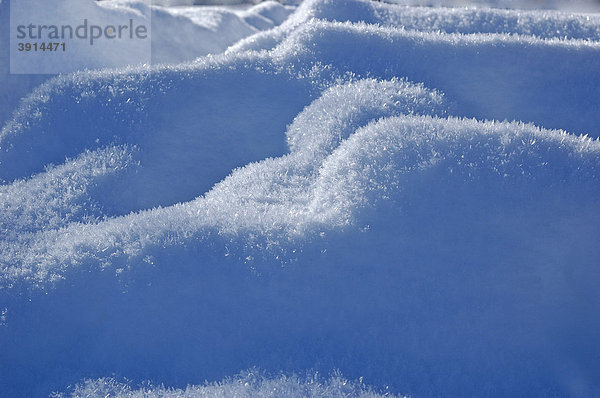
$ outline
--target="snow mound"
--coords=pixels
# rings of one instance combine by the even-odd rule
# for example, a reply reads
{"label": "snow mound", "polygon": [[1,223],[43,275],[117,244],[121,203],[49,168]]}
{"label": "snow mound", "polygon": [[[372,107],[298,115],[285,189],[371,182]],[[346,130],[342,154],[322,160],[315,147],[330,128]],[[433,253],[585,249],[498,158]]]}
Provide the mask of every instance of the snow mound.
{"label": "snow mound", "polygon": [[560,10],[572,12],[600,12],[600,7],[595,0],[468,0],[470,1],[461,0],[383,0],[387,3],[402,5],[422,6],[425,5],[431,7],[455,7],[486,8],[509,9],[526,10],[530,9],[543,10]]}
{"label": "snow mound", "polygon": [[[297,116],[288,129],[290,154],[239,168],[204,196],[188,203],[97,221],[72,222],[78,214],[63,216],[51,206],[33,205],[29,211],[18,198],[7,225],[24,225],[24,231],[6,239],[2,249],[3,285],[14,291],[29,291],[30,303],[8,294],[5,332],[18,342],[5,351],[5,373],[13,380],[24,380],[21,371],[56,388],[113,368],[137,380],[150,379],[182,386],[199,376],[214,380],[235,372],[237,367],[258,366],[269,371],[292,371],[318,366],[322,372],[336,368],[374,384],[431,395],[442,390],[478,395],[490,382],[509,395],[517,389],[527,395],[539,391],[577,392],[573,378],[588,392],[596,388],[591,381],[596,368],[580,367],[581,356],[559,355],[564,346],[579,353],[593,336],[580,343],[560,334],[538,339],[550,330],[595,330],[599,321],[586,300],[573,300],[573,293],[595,298],[599,202],[600,142],[516,123],[500,123],[433,116],[445,114],[440,95],[409,83],[366,80],[332,87]],[[63,208],[84,207],[103,193],[85,201],[85,178],[100,169],[110,179],[130,164],[135,152],[121,147],[84,154],[76,163],[93,165],[86,175],[60,179],[83,185]],[[15,183],[25,197],[40,195],[39,185],[51,190],[65,189],[39,182],[69,171],[60,166],[30,180]],[[62,364],[53,372],[37,360],[14,366],[25,348]],[[44,219],[64,217],[64,225],[54,230],[30,222],[41,212]],[[82,335],[94,342],[73,348]],[[565,366],[551,358],[557,355],[572,362]],[[7,391],[27,391],[17,384]],[[444,372],[451,366],[462,376]],[[426,371],[410,366],[421,362]],[[172,329],[183,321],[187,328]]]}
{"label": "snow mound", "polygon": [[279,397],[300,398],[342,398],[363,398],[394,397],[394,395],[386,394],[379,394],[370,390],[360,383],[348,381],[339,376],[334,376],[325,381],[321,381],[318,374],[305,378],[283,376],[268,378],[259,374],[255,371],[249,371],[240,374],[233,378],[226,379],[221,382],[208,384],[201,386],[189,386],[184,389],[171,389],[150,386],[135,390],[128,385],[109,378],[85,381],[82,385],[77,385],[69,395],[57,394],[56,398],[70,396],[74,397],[103,398],[108,396],[118,398],[133,398],[138,397],[151,398],[155,397],[172,398],[226,397],[255,398]]}
{"label": "snow mound", "polygon": [[152,30],[153,34],[152,51],[152,62],[157,63],[177,63],[190,60],[203,55],[220,53],[241,39],[260,31],[270,29],[282,23],[294,9],[273,1],[268,1],[241,11],[215,7],[155,7],[152,16]]}
{"label": "snow mound", "polygon": [[[11,199],[4,204],[4,222],[18,245],[23,245],[22,237],[36,232],[46,237],[52,235],[50,219],[56,222],[55,228],[97,228],[96,223],[84,225],[71,223],[118,215],[141,208],[125,207],[163,199],[155,205],[165,205],[165,195],[176,193],[181,195],[195,185],[199,187],[187,200],[200,195],[226,175],[218,176],[218,169],[227,170],[248,163],[249,150],[256,148],[256,158],[268,155],[269,145],[279,146],[283,144],[274,133],[267,133],[262,123],[251,129],[249,116],[242,119],[248,131],[235,131],[230,139],[220,137],[214,142],[214,131],[199,132],[186,140],[190,126],[180,131],[168,130],[168,140],[160,127],[154,131],[145,131],[141,138],[132,129],[128,130],[132,137],[118,136],[126,142],[125,146],[102,148],[85,153],[61,166],[51,168],[27,180],[19,180],[7,186],[2,195]],[[206,212],[205,217],[194,217],[198,223],[184,234],[195,234],[197,229],[208,225],[219,226],[221,230],[236,233],[242,228],[249,228],[266,233],[278,226],[287,225],[286,231],[315,221],[320,215],[312,214],[302,205],[321,164],[335,149],[359,127],[379,118],[404,114],[445,114],[442,96],[421,86],[399,81],[378,82],[372,79],[333,87],[298,115],[288,129],[287,138],[291,153],[285,157],[249,166],[239,171],[207,194],[206,203],[197,208],[188,206],[178,219],[189,218],[188,211]],[[33,250],[21,251],[28,257],[22,270],[32,271],[42,279],[59,277],[44,266],[35,271],[29,266],[47,264]],[[38,148],[20,146],[36,161],[49,162],[42,157],[51,145],[38,138]],[[79,260],[51,256],[46,258],[56,265]],[[69,239],[75,246],[102,244]],[[58,251],[75,254],[78,250],[66,249],[56,242]],[[279,177],[283,173],[298,181],[295,185]],[[96,135],[92,130],[88,145],[100,145],[93,139]],[[96,239],[100,235],[83,233],[79,237]],[[199,114],[205,126],[209,125],[205,114]],[[181,175],[183,170],[193,175],[195,182],[190,182],[189,174]],[[244,142],[243,134],[253,138],[253,142]],[[226,101],[233,94],[220,92]],[[162,195],[158,191],[167,186],[171,188]],[[252,101],[261,101],[254,90]],[[19,152],[15,156],[25,158],[25,153]],[[128,242],[126,252],[134,250]],[[250,205],[243,203],[256,196]],[[69,234],[60,233],[57,237],[61,239]],[[166,218],[161,223],[174,216],[165,214]],[[180,114],[168,114],[181,119]],[[145,215],[133,218],[144,220]],[[164,158],[176,154],[178,158]],[[216,94],[210,100],[216,102]]]}
{"label": "snow mound", "polygon": [[483,34],[498,34],[532,36],[541,39],[553,39],[567,40],[576,39],[598,41],[598,14],[576,14],[550,10],[539,11],[490,9],[486,8],[465,8],[462,3],[456,8],[436,7],[420,7],[388,4],[384,2],[355,0],[326,1],[320,0],[308,0],[301,3],[296,12],[277,29],[263,32],[247,38],[233,46],[232,51],[258,49],[271,49],[291,32],[312,19],[318,19],[331,22],[361,22],[418,31],[436,33],[452,33],[472,35]]}
{"label": "snow mound", "polygon": [[598,41],[600,37],[600,14],[573,14],[547,10],[542,11],[511,10],[463,8],[401,7],[381,2],[365,2],[360,0],[316,1],[311,12],[313,17],[328,21],[353,22],[362,22],[403,28],[409,30],[432,32],[471,34],[502,34],[534,36],[543,39],[577,39]]}
{"label": "snow mound", "polygon": [[[567,39],[532,31],[545,17],[532,12],[523,21],[498,29],[515,15],[507,11],[409,9],[363,1],[347,1],[338,9],[328,0],[306,1],[280,26],[258,34],[222,54],[179,65],[80,72],[51,79],[27,96],[0,132],[0,242],[0,388],[9,396],[44,396],[86,379],[69,394],[146,394],[331,396],[337,394],[379,396],[361,384],[286,377],[238,376],[218,384],[196,385],[203,380],[215,381],[256,366],[268,375],[339,372],[383,391],[424,396],[598,396],[600,316],[597,311],[600,249],[600,161],[599,98],[597,21],[563,14],[547,14],[548,26],[563,26]],[[269,2],[251,11],[263,16],[283,10]],[[178,389],[132,387],[145,381]],[[123,385],[105,376],[132,380]]]}
{"label": "snow mound", "polygon": [[[281,24],[294,8],[270,1],[240,11],[214,7],[161,7],[134,0],[107,0],[99,2],[88,0],[74,3],[70,0],[57,0],[49,4],[32,4],[28,11],[22,3],[19,8],[34,15],[52,15],[59,7],[61,17],[66,20],[70,17],[75,19],[94,16],[100,20],[109,21],[114,24],[116,20],[126,20],[132,17],[139,19],[141,14],[146,16],[151,25],[151,62],[157,64],[162,63],[175,64],[186,61],[191,61],[198,57],[222,52],[240,39],[266,29],[270,29]],[[48,79],[50,75],[9,75],[9,46],[0,46],[0,83],[5,89],[0,94],[0,125],[5,122],[17,106],[20,99],[31,91],[36,86]],[[116,64],[121,64],[122,54],[115,53],[112,46],[99,47],[97,43],[93,53],[95,60],[87,59],[86,69],[109,67],[112,61]],[[5,37],[9,37],[10,20],[9,2],[0,2],[0,25]],[[146,51],[143,47],[140,52]]]}
{"label": "snow mound", "polygon": [[[595,71],[598,64],[600,44],[597,40],[598,20],[593,16],[581,16],[580,22],[590,20],[591,33],[584,27],[579,34],[576,27],[568,34],[579,39],[560,39],[548,33],[546,38],[533,35],[500,33],[463,33],[479,30],[480,21],[465,29],[457,28],[452,34],[439,30],[439,24],[432,21],[432,15],[443,21],[448,17],[448,24],[465,16],[467,25],[471,24],[464,11],[449,11],[436,9],[424,12],[423,22],[419,29],[433,29],[433,31],[410,30],[404,26],[381,26],[371,23],[379,19],[376,2],[346,0],[337,15],[334,1],[311,1],[303,3],[295,14],[277,29],[242,40],[228,50],[231,54],[240,51],[270,49],[275,57],[299,67],[317,62],[334,67],[343,72],[349,71],[362,76],[373,76],[388,79],[399,75],[442,91],[455,102],[457,114],[480,119],[518,120],[544,126],[598,137],[600,97],[593,89],[599,85],[598,75]],[[497,26],[512,25],[507,16],[516,17],[513,11],[488,10],[484,14]],[[542,17],[537,13],[522,18],[522,33],[538,31]],[[577,26],[576,22],[566,22],[563,14],[547,12],[545,19],[547,24],[563,25],[562,32],[570,26]],[[401,8],[404,12],[396,10],[396,14],[410,19],[411,8]],[[358,23],[325,21],[327,18],[339,21],[353,21]]]}

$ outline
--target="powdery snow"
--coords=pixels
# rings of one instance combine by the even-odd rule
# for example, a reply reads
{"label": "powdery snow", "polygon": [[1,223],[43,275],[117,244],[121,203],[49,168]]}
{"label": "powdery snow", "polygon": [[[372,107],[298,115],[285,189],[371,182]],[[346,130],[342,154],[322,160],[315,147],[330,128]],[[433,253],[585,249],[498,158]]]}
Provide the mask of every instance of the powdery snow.
{"label": "powdery snow", "polygon": [[[164,387],[145,386],[139,389],[135,390],[126,384],[109,378],[94,380],[87,380],[73,389],[72,395],[93,398],[104,398],[108,396],[120,398],[152,398],[156,397],[169,398],[227,397],[254,398],[280,397],[303,398],[364,398],[395,397],[390,394],[380,394],[357,382],[350,382],[337,375],[323,381],[317,373],[306,377],[290,376],[266,377],[256,370],[246,371],[232,378],[228,378],[218,383],[207,383],[202,386],[188,386],[184,389],[168,389]],[[65,396],[65,394],[55,396],[59,398]]]}
{"label": "powdery snow", "polygon": [[85,72],[55,77],[29,93],[0,131],[0,305],[1,387],[8,395],[45,396],[56,390],[68,395],[117,396],[379,396],[389,393],[422,396],[592,396],[598,394],[600,316],[597,312],[600,251],[600,123],[598,16],[557,12],[415,8],[358,0],[308,0],[283,22],[289,9],[271,2],[242,10],[156,8],[167,18],[183,18],[210,31],[222,21],[269,30],[247,37],[225,52],[184,64]]}
{"label": "powdery snow", "polygon": [[[133,17],[140,21],[140,15],[145,16],[151,26],[151,48],[140,46],[139,53],[150,52],[152,64],[165,63],[176,64],[209,54],[220,53],[242,38],[262,30],[269,29],[281,23],[294,8],[270,1],[240,11],[206,7],[177,7],[171,8],[156,6],[137,0],[106,0],[99,2],[88,0],[74,2],[70,0],[55,0],[48,2],[24,4],[22,0],[19,9],[34,15],[58,15],[62,18],[79,21],[79,16],[93,17],[113,23]],[[21,98],[42,82],[48,79],[50,75],[31,75],[25,76],[9,74],[9,49],[7,40],[0,46],[0,85],[6,88],[0,95],[0,124],[8,119]],[[90,69],[120,65],[123,54],[115,53],[114,46],[95,43],[94,51],[88,54],[96,58],[86,60],[85,68]],[[10,20],[9,3],[4,1],[0,6],[0,26],[5,37],[9,37]],[[38,61],[49,62],[46,57]],[[45,19],[46,24],[52,23]]]}

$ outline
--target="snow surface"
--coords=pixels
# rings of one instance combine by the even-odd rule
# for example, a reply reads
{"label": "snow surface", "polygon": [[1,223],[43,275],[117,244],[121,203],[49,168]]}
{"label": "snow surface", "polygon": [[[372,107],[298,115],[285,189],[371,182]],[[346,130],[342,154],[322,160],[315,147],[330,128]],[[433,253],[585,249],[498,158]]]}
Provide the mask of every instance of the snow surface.
{"label": "snow surface", "polygon": [[[99,2],[91,0],[74,1],[70,0],[53,0],[49,2],[32,2],[26,5],[22,0],[19,9],[26,13],[43,16],[55,14],[59,17],[71,20],[79,20],[80,16],[95,16],[98,20],[111,21],[126,20],[133,17],[137,21],[143,16],[147,16],[151,24],[151,63],[176,63],[193,60],[197,57],[221,52],[242,38],[262,30],[269,29],[281,23],[293,9],[272,1],[268,1],[241,11],[210,7],[176,7],[170,8],[150,5],[138,0],[106,0]],[[7,88],[0,95],[0,123],[5,123],[21,98],[42,82],[48,79],[49,75],[37,75],[24,76],[9,74],[9,56],[8,39],[0,44],[0,85]],[[95,59],[86,59],[86,69],[100,68],[121,63],[122,54],[115,53],[114,46],[109,45],[103,46],[96,43],[94,50],[89,55]],[[9,37],[9,2],[2,2],[0,6],[0,24],[4,37]],[[39,62],[47,62],[41,52]],[[147,49],[142,46],[137,50],[143,53]],[[45,20],[46,25],[52,23]]]}
{"label": "snow surface", "polygon": [[[222,397],[256,398],[279,397],[304,398],[364,398],[395,397],[390,394],[379,394],[360,383],[348,381],[338,375],[333,376],[329,379],[324,381],[316,374],[301,378],[297,376],[282,376],[270,378],[266,377],[255,370],[240,373],[240,374],[217,383],[207,383],[201,386],[188,386],[184,389],[168,389],[164,387],[146,386],[134,391],[127,383],[119,382],[112,378],[104,378],[96,380],[88,380],[74,387],[71,393],[75,396],[91,398],[119,397],[138,398],[152,398],[156,397],[171,398]],[[66,394],[55,394],[56,398],[66,397]]]}
{"label": "snow surface", "polygon": [[230,47],[226,52],[175,65],[82,72],[51,78],[26,96],[0,131],[0,341],[0,388],[7,396],[44,396],[59,390],[66,396],[328,396],[380,396],[387,393],[420,396],[594,396],[600,394],[600,321],[598,284],[600,280],[600,48],[598,16],[547,11],[475,10],[400,6],[362,0],[306,0],[283,22],[288,9],[270,2],[245,11],[203,10],[191,16],[189,7],[157,8],[167,18],[181,18],[206,27],[230,12],[258,30],[256,16],[268,15],[273,24]]}

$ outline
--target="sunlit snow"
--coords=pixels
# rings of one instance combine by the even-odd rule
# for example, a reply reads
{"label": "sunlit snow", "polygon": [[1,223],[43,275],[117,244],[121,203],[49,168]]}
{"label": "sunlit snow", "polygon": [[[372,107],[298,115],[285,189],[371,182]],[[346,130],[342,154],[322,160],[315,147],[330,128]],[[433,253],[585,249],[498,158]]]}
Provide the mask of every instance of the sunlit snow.
{"label": "sunlit snow", "polygon": [[[2,46],[0,117],[0,396],[238,397],[523,396],[592,397],[600,394],[600,34],[600,14],[568,11],[556,1],[541,11],[522,1],[525,10],[478,7],[430,7],[428,2],[382,2],[366,0],[308,0],[283,4],[272,1],[241,7],[199,7],[190,2],[142,2],[109,0],[84,5],[116,13],[133,6],[150,8],[153,18],[153,65],[84,71],[56,76],[8,75],[7,50]],[[0,22],[8,21],[8,1],[0,2]],[[580,11],[595,10],[592,2],[581,1]]]}

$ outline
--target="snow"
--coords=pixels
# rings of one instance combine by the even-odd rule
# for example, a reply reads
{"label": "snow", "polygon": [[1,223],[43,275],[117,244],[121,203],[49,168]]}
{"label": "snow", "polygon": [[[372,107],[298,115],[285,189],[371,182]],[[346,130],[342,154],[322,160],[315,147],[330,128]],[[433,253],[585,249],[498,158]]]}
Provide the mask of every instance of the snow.
{"label": "snow", "polygon": [[[283,21],[293,8],[271,1],[265,2],[241,11],[210,7],[170,7],[153,6],[137,0],[106,0],[99,2],[88,0],[76,2],[74,8],[72,0],[55,0],[51,3],[40,5],[38,1],[19,0],[18,8],[23,15],[37,15],[42,18],[40,23],[49,24],[53,23],[46,16],[55,16],[57,25],[64,24],[66,20],[72,21],[73,27],[82,22],[80,16],[84,15],[114,24],[118,21],[126,21],[130,18],[150,22],[151,46],[140,45],[135,48],[128,47],[127,51],[137,51],[139,55],[116,53],[113,45],[100,46],[96,42],[94,50],[81,60],[86,69],[93,69],[120,66],[133,58],[138,65],[144,58],[153,63],[169,63],[174,64],[193,60],[197,57],[221,52],[242,38],[262,30],[272,28]],[[0,124],[5,122],[22,97],[50,76],[44,75],[21,76],[16,74],[9,74],[9,49],[8,42],[0,48],[0,61],[2,65],[0,72],[0,85],[7,88],[0,96]],[[35,62],[28,58],[25,64],[14,65],[17,72],[39,72],[39,63],[44,64],[44,71],[70,72],[81,68],[74,64],[67,65],[64,60],[57,60],[54,65],[47,60],[48,55],[41,52]],[[10,25],[8,2],[0,3],[0,20],[3,31],[8,38]]]}
{"label": "snow", "polygon": [[[154,44],[153,55],[185,63],[86,71],[57,76],[32,89],[35,81],[23,80],[27,93],[0,130],[0,344],[0,389],[9,396],[46,396],[55,391],[67,396],[385,396],[593,396],[600,393],[598,356],[600,316],[597,312],[600,251],[600,76],[599,16],[555,11],[409,7],[359,0],[306,0],[296,10],[270,1],[245,9],[153,6],[152,21],[165,29],[169,42]],[[209,55],[192,60],[187,51]]]}
{"label": "snow", "polygon": [[[337,375],[325,381],[321,380],[318,374],[311,375],[304,378],[293,376],[266,377],[255,370],[250,370],[218,383],[207,384],[200,386],[188,386],[184,389],[167,389],[163,387],[146,386],[134,391],[128,384],[111,379],[87,380],[73,389],[73,395],[93,398],[97,397],[102,398],[108,396],[121,398],[128,397],[138,397],[151,398],[155,397],[174,398],[219,397],[261,398],[272,397],[315,398],[365,398],[394,397],[388,394],[378,394],[360,383],[348,381]],[[65,395],[56,395],[60,397]]]}
{"label": "snow", "polygon": [[565,10],[571,12],[600,12],[600,6],[597,1],[593,0],[429,0],[425,1],[421,0],[383,0],[383,2],[401,5],[423,6],[421,5],[440,7],[458,7],[509,9],[517,9],[521,10],[534,9],[544,10],[549,9]]}
{"label": "snow", "polygon": [[[378,2],[362,3],[352,0],[345,0],[342,7],[338,7],[339,2],[320,2],[316,8],[315,17],[330,21],[340,21],[363,22],[426,32],[460,33],[464,34],[491,33],[534,36],[542,39],[559,38],[598,41],[600,34],[598,23],[600,19],[600,15],[594,14],[576,14],[553,11],[504,10],[480,8],[443,8],[421,7],[400,7]],[[355,4],[361,4],[360,9]]]}
{"label": "snow", "polygon": [[268,1],[247,9],[238,11],[229,9],[213,7],[155,7],[152,16],[152,31],[153,35],[152,50],[152,62],[157,63],[175,63],[192,60],[198,56],[222,52],[231,45],[243,38],[260,31],[270,29],[280,24],[291,13],[292,9],[274,1]]}

